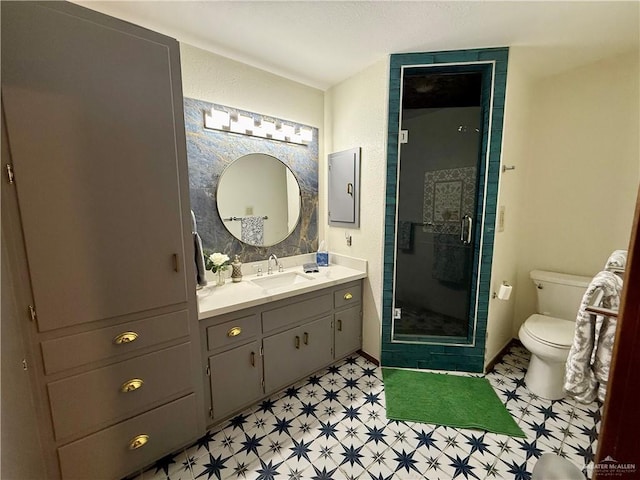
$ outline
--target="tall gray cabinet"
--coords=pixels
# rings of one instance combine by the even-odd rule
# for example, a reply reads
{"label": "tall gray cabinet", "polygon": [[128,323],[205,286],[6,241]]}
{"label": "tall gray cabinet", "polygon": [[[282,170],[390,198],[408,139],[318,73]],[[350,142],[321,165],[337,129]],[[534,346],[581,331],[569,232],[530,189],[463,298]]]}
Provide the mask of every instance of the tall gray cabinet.
{"label": "tall gray cabinet", "polygon": [[55,478],[121,478],[199,437],[204,431],[202,388],[197,371],[200,359],[190,223],[184,127],[178,43],[173,39],[74,5],[60,2],[2,2],[2,90],[3,132],[2,239],[10,260],[10,275],[16,302],[25,314],[22,323],[25,363],[31,379],[48,477]]}

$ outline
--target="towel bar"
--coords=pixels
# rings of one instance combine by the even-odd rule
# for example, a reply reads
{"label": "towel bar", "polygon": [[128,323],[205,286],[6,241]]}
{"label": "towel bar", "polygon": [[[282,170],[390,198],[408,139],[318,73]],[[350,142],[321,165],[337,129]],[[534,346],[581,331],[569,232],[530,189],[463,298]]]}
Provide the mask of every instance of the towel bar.
{"label": "towel bar", "polygon": [[[233,217],[224,218],[221,220],[226,221],[239,221],[247,217],[241,217],[231,216]],[[265,220],[268,219],[268,216],[262,216],[261,218]]]}
{"label": "towel bar", "polygon": [[605,316],[607,317],[618,318],[618,311],[616,310],[595,306],[588,306],[585,310],[590,313],[593,313],[599,315]]}

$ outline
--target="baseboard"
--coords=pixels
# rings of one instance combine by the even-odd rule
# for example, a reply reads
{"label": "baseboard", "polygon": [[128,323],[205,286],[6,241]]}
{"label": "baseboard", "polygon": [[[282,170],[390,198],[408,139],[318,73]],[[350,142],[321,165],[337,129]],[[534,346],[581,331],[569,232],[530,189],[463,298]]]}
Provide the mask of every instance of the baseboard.
{"label": "baseboard", "polygon": [[358,350],[358,354],[365,358],[372,363],[379,367],[380,365],[380,361],[375,358],[362,350]]}
{"label": "baseboard", "polygon": [[486,365],[484,370],[485,374],[493,370],[495,366],[510,349],[514,346],[522,346],[521,342],[515,338],[511,338],[504,346]]}

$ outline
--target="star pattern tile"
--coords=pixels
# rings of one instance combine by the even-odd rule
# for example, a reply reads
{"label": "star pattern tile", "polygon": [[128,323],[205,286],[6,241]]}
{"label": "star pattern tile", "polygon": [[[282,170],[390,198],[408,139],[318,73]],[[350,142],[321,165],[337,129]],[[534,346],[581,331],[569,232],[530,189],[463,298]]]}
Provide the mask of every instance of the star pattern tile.
{"label": "star pattern tile", "polygon": [[536,461],[545,453],[555,453],[577,464],[588,478],[593,470],[593,461],[601,420],[602,405],[596,402],[586,405],[569,398],[553,401],[542,399],[529,392],[524,381],[530,354],[520,346],[515,344],[486,377],[527,437],[515,438],[483,431],[390,420],[386,418],[384,388],[381,369],[362,357],[355,355],[342,360],[240,413],[210,431],[190,447],[159,459],[132,480],[232,480],[334,480],[487,479],[529,480]]}

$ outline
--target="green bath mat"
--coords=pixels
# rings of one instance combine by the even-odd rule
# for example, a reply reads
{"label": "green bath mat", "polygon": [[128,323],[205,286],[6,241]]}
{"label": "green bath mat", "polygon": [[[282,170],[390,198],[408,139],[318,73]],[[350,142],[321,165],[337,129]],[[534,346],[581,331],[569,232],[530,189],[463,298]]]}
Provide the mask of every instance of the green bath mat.
{"label": "green bath mat", "polygon": [[496,394],[488,380],[484,378],[458,376],[416,371],[382,368],[383,376],[387,418],[392,419],[449,426],[459,428],[474,428],[496,433],[525,438],[525,435]]}

